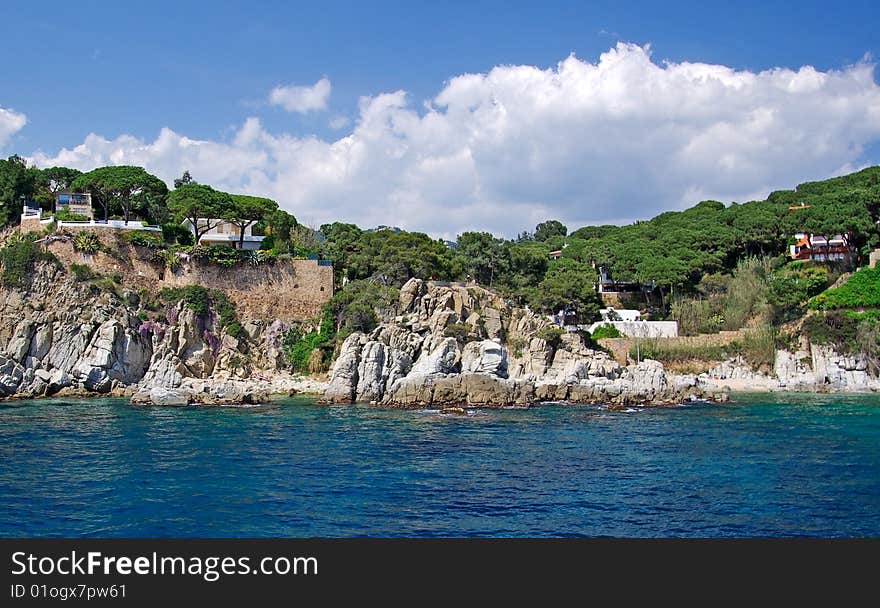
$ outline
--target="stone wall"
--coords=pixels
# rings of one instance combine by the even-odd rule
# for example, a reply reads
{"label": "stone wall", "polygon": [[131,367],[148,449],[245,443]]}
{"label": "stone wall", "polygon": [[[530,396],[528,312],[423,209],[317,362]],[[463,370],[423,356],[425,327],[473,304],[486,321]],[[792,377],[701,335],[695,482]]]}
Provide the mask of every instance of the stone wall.
{"label": "stone wall", "polygon": [[[662,345],[688,347],[722,346],[735,341],[741,341],[744,335],[742,330],[735,331],[723,331],[713,334],[702,334],[694,336],[681,336],[670,338],[647,338],[657,342]],[[636,345],[636,338],[606,338],[598,341],[601,346],[610,350],[616,360],[622,364],[627,364],[628,354]]]}
{"label": "stone wall", "polygon": [[96,231],[105,249],[92,255],[74,251],[70,238],[59,236],[48,237],[45,247],[67,267],[74,263],[89,265],[98,276],[120,277],[123,288],[135,290],[146,290],[154,293],[163,288],[194,285],[223,290],[234,303],[241,319],[281,320],[285,322],[309,320],[319,316],[323,306],[333,296],[333,267],[320,265],[316,260],[280,260],[272,264],[253,266],[239,264],[231,268],[189,260],[181,259],[181,267],[173,272],[164,268],[163,264],[152,261],[153,250],[129,244],[121,236],[121,231]]}
{"label": "stone wall", "polygon": [[316,260],[283,260],[270,265],[254,266],[238,266],[233,269],[194,263],[185,264],[177,271],[166,270],[159,287],[178,287],[195,284],[223,290],[230,298],[243,318],[266,319],[279,319],[283,321],[300,321],[318,317],[324,304],[333,296],[333,267],[320,265]]}

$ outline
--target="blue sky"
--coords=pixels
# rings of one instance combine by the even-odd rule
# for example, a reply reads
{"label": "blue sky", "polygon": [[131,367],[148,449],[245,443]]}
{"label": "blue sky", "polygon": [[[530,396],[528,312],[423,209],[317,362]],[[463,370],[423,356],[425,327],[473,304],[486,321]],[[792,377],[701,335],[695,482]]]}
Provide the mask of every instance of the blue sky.
{"label": "blue sky", "polygon": [[[124,133],[149,143],[165,128],[194,140],[231,142],[249,117],[256,117],[266,134],[332,142],[352,131],[362,118],[358,98],[405,90],[411,110],[422,115],[421,103],[438,95],[452,78],[467,73],[487,73],[496,66],[523,65],[552,70],[571,53],[593,65],[620,40],[649,48],[654,64],[696,62],[755,73],[777,67],[795,70],[808,65],[820,72],[843,69],[880,54],[878,10],[873,2],[703,2],[623,3],[615,2],[351,2],[291,3],[251,1],[200,3],[43,2],[7,4],[0,28],[0,50],[5,59],[0,74],[0,107],[26,116],[27,123],[0,142],[1,152],[52,157],[62,149],[80,145],[91,132],[113,141]],[[333,89],[321,111],[291,112],[268,103],[268,93],[278,85],[311,85],[326,76]],[[846,161],[856,166],[877,160],[877,138],[868,132],[856,139],[862,151]],[[591,220],[588,207],[580,214],[551,200],[535,200],[541,211],[564,210],[570,220]],[[599,212],[595,219],[623,220],[644,215],[641,207],[615,217]],[[265,181],[242,177],[236,183],[242,187],[269,188]],[[840,158],[830,158],[826,173],[837,171]],[[753,182],[757,193],[762,187],[793,184],[764,184],[765,179]],[[681,205],[679,198],[667,198],[665,205]],[[488,205],[505,203],[496,195]],[[787,170],[779,180],[798,175]],[[266,173],[275,180],[277,168]],[[305,200],[293,197],[290,206]],[[350,123],[338,129],[343,117]]]}

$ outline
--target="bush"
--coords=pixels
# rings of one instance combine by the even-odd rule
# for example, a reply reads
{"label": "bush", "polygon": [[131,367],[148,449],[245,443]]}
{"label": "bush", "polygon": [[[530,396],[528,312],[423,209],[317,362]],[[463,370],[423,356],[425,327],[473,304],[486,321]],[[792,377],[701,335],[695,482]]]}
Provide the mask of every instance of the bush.
{"label": "bush", "polygon": [[3,270],[2,282],[6,287],[23,288],[29,288],[32,280],[35,264],[40,261],[58,261],[53,255],[43,251],[35,241],[37,237],[34,233],[11,238],[5,247],[0,250],[0,260],[2,260]]}
{"label": "bush", "polygon": [[225,329],[227,334],[239,340],[246,338],[246,333],[238,320],[234,305],[221,290],[210,290],[198,285],[190,285],[185,287],[163,288],[158,295],[161,301],[172,303],[183,301],[187,307],[203,320],[207,320],[212,312],[216,314],[216,326],[221,330]]}
{"label": "bush", "polygon": [[190,246],[194,244],[194,236],[188,228],[182,225],[174,223],[170,223],[162,225],[162,237],[167,244],[178,244],[184,246]]}
{"label": "bush", "polygon": [[207,246],[197,245],[192,248],[190,254],[195,259],[204,262],[216,264],[225,267],[230,268],[236,265],[242,258],[242,252],[232,247],[226,245],[214,246]]}
{"label": "bush", "polygon": [[56,220],[72,222],[87,222],[91,219],[87,216],[70,212],[68,208],[61,208],[54,214]]}
{"label": "bush", "polygon": [[472,332],[472,326],[466,323],[453,323],[446,327],[443,335],[446,337],[452,337],[456,339],[456,341],[462,344],[466,343]]}
{"label": "bush", "polygon": [[77,281],[87,281],[96,277],[96,276],[91,267],[86,264],[78,264],[74,263],[69,266],[70,272],[74,275]]}
{"label": "bush", "polygon": [[125,234],[125,237],[130,244],[156,249],[164,247],[165,243],[163,239],[155,234],[141,231],[132,231]]}
{"label": "bush", "polygon": [[159,298],[164,301],[171,302],[176,302],[183,301],[189,309],[199,316],[204,317],[210,312],[210,306],[211,300],[209,291],[204,287],[197,285],[190,285],[182,287],[163,288],[159,293]]}
{"label": "bush", "polygon": [[614,326],[610,324],[603,324],[596,328],[591,335],[592,340],[598,340],[606,338],[618,338],[622,336],[619,330]]}
{"label": "bush", "polygon": [[322,352],[321,361],[322,368],[326,353],[325,347],[329,345],[334,336],[333,327],[334,316],[331,307],[327,306],[323,311],[318,330],[303,335],[299,328],[291,328],[284,335],[282,341],[282,349],[285,353],[292,370],[305,372],[314,369],[318,366],[314,352],[317,348]]}
{"label": "bush", "polygon": [[87,254],[95,254],[101,250],[101,241],[96,233],[89,231],[79,231],[73,239],[73,246],[75,251]]}
{"label": "bush", "polygon": [[561,341],[561,337],[566,332],[562,329],[554,326],[547,326],[540,329],[536,334],[537,337],[546,341],[548,345],[555,349]]}

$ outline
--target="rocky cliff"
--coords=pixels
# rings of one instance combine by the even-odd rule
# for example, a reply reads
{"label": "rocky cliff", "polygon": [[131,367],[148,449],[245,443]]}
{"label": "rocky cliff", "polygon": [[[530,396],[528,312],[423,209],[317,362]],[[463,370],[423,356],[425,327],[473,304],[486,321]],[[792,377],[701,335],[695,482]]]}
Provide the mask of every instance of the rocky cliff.
{"label": "rocky cliff", "polygon": [[28,289],[0,289],[0,397],[31,397],[72,394],[132,395],[135,401],[162,404],[248,402],[263,401],[271,394],[302,390],[322,391],[324,386],[286,374],[279,341],[287,325],[281,320],[243,319],[244,335],[234,338],[219,327],[215,313],[199,315],[180,302],[152,312],[150,320],[146,320],[142,295],[126,289],[106,290],[87,282],[78,282],[58,264],[44,262],[37,265]]}
{"label": "rocky cliff", "polygon": [[669,375],[656,360],[624,368],[604,352],[588,348],[578,333],[563,334],[554,345],[540,337],[551,323],[530,311],[512,307],[496,295],[481,288],[412,279],[401,288],[398,315],[369,334],[354,333],[345,340],[333,368],[325,399],[334,402],[368,401],[387,406],[409,407],[466,405],[481,406],[523,406],[541,400],[564,400],[581,403],[677,403],[706,394],[694,376]]}

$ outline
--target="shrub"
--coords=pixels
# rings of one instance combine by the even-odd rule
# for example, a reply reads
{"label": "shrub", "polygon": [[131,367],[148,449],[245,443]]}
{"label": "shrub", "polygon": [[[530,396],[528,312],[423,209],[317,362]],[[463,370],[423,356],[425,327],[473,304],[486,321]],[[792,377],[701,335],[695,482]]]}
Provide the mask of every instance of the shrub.
{"label": "shrub", "polygon": [[101,243],[98,235],[90,231],[82,231],[77,233],[73,240],[73,246],[75,251],[87,254],[94,254],[101,250]]}
{"label": "shrub", "polygon": [[190,254],[195,259],[204,262],[216,264],[229,268],[235,266],[241,259],[241,252],[232,247],[224,245],[218,246],[207,246],[197,245],[192,248]]}
{"label": "shrub", "polygon": [[210,312],[210,295],[207,289],[198,285],[191,285],[182,287],[163,288],[159,293],[159,298],[164,301],[178,302],[183,301],[189,309],[199,316],[204,317]]}
{"label": "shrub", "polygon": [[331,307],[327,306],[323,311],[318,330],[303,335],[299,328],[291,328],[284,335],[282,339],[282,349],[285,353],[292,369],[296,371],[309,371],[317,366],[314,350],[319,349],[322,353],[321,359],[322,365],[327,353],[325,348],[330,344],[334,336],[333,329],[334,319]]}
{"label": "shrub", "polygon": [[554,349],[560,344],[562,335],[566,332],[562,329],[554,326],[547,326],[540,329],[536,334],[537,337],[546,341]]}
{"label": "shrub", "polygon": [[170,223],[162,225],[162,237],[165,242],[169,244],[178,244],[184,246],[189,246],[194,244],[194,237],[191,231],[186,227],[182,225],[174,223]]}
{"label": "shrub", "polygon": [[95,274],[89,265],[85,264],[78,264],[74,263],[69,266],[70,272],[74,275],[77,281],[87,281],[95,278]]}
{"label": "shrub", "polygon": [[69,209],[63,207],[54,214],[56,220],[72,222],[87,222],[91,219],[84,215],[73,213],[69,211]]}
{"label": "shrub", "polygon": [[610,324],[603,324],[598,327],[592,332],[591,337],[594,340],[598,340],[606,338],[618,338],[622,336],[619,330],[614,326]]}
{"label": "shrub", "polygon": [[181,260],[178,251],[175,249],[157,249],[153,255],[152,261],[160,265],[173,271],[177,270],[181,265]]}
{"label": "shrub", "polygon": [[36,241],[36,236],[34,233],[11,238],[5,247],[0,250],[0,260],[2,260],[3,270],[2,282],[6,287],[29,288],[32,280],[35,264],[39,261],[58,261],[53,255],[43,251]]}
{"label": "shrub", "polygon": [[161,248],[165,246],[165,243],[161,237],[147,232],[139,231],[133,231],[126,233],[125,237],[129,243],[153,249]]}
{"label": "shrub", "polygon": [[453,323],[446,327],[443,335],[446,337],[453,337],[461,344],[466,343],[472,332],[472,327],[466,323]]}

